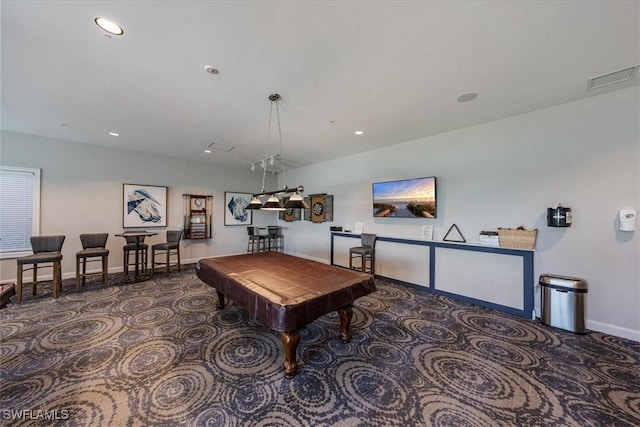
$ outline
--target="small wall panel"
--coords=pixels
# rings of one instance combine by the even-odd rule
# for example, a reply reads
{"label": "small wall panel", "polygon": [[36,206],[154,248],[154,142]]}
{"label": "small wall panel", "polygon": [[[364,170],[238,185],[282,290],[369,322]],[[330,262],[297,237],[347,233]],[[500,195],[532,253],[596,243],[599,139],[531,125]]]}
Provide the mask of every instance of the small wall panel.
{"label": "small wall panel", "polygon": [[509,307],[523,309],[523,294],[524,290],[523,281],[523,257],[491,253],[466,251],[444,248],[436,248],[435,279],[436,289]]}
{"label": "small wall panel", "polygon": [[376,242],[376,261],[375,274],[414,284],[425,286],[429,286],[429,269],[430,271],[429,254],[430,248],[426,246],[414,246],[401,243],[382,241]]}
{"label": "small wall panel", "polygon": [[349,248],[358,245],[360,241],[358,237],[358,239],[340,236],[335,236],[334,240],[333,257],[333,261],[334,265],[336,265],[348,268],[349,266]]}

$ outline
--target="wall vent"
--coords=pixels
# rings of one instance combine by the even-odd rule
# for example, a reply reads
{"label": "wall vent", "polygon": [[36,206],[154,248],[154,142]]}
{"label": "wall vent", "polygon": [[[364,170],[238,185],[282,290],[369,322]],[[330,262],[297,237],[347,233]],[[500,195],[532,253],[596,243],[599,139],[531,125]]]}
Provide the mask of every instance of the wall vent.
{"label": "wall vent", "polygon": [[632,67],[599,76],[589,79],[587,86],[587,90],[592,90],[600,88],[606,86],[623,82],[632,79],[636,75],[637,71],[640,66],[637,65]]}

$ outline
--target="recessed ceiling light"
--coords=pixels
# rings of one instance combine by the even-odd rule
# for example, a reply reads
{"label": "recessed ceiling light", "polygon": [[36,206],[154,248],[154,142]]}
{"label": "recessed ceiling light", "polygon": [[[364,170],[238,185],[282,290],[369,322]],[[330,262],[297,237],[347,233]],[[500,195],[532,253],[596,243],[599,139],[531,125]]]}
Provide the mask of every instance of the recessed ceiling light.
{"label": "recessed ceiling light", "polygon": [[109,135],[116,137],[120,136],[120,134],[116,132],[108,132]]}
{"label": "recessed ceiling light", "polygon": [[96,17],[94,20],[97,25],[104,30],[111,34],[116,35],[124,35],[124,30],[119,25],[109,19],[100,17]]}
{"label": "recessed ceiling light", "polygon": [[460,95],[457,99],[458,102],[468,102],[473,100],[477,98],[478,97],[478,93],[472,92],[468,92],[470,93],[467,93]]}
{"label": "recessed ceiling light", "polygon": [[365,132],[361,130],[357,130],[359,131],[355,131],[354,134],[359,135],[361,135]]}
{"label": "recessed ceiling light", "polygon": [[213,151],[209,149],[205,149],[204,152],[208,154],[209,154]]}

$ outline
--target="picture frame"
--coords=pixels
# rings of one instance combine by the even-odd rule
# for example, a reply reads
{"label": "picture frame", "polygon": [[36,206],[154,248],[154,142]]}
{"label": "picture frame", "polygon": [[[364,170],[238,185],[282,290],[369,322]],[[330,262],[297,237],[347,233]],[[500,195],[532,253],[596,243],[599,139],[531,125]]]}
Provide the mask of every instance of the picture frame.
{"label": "picture frame", "polygon": [[421,236],[423,240],[433,240],[433,236],[434,228],[432,225],[426,225],[422,227],[422,232]]}
{"label": "picture frame", "polygon": [[163,186],[135,184],[123,183],[123,202],[122,206],[123,222],[123,228],[144,228],[167,227],[167,199],[168,187]]}
{"label": "picture frame", "polygon": [[360,222],[356,222],[355,224],[354,233],[359,235],[363,233],[364,231],[364,223]]}
{"label": "picture frame", "polygon": [[251,199],[251,193],[233,192],[225,192],[224,211],[224,226],[248,225],[252,225],[252,211],[247,208]]}

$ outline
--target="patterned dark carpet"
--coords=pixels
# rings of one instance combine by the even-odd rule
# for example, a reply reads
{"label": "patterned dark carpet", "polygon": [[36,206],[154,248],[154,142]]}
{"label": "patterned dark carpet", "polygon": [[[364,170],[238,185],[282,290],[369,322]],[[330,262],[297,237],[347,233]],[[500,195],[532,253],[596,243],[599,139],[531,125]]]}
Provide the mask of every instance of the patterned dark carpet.
{"label": "patterned dark carpet", "polygon": [[279,335],[232,303],[222,311],[215,311],[216,293],[196,277],[192,264],[182,272],[136,284],[119,284],[122,275],[111,275],[112,286],[106,289],[93,280],[82,293],[76,293],[74,280],[66,280],[62,296],[55,301],[46,288],[40,296],[32,297],[27,288],[22,306],[11,304],[0,312],[1,361],[0,424],[4,425],[159,426],[640,426],[640,343],[595,332],[582,336],[410,288],[378,281],[378,292],[357,301],[352,322],[353,341],[345,345],[338,337],[339,319],[335,312],[321,318],[304,328],[297,354],[302,365],[296,378],[283,379],[283,355]]}

